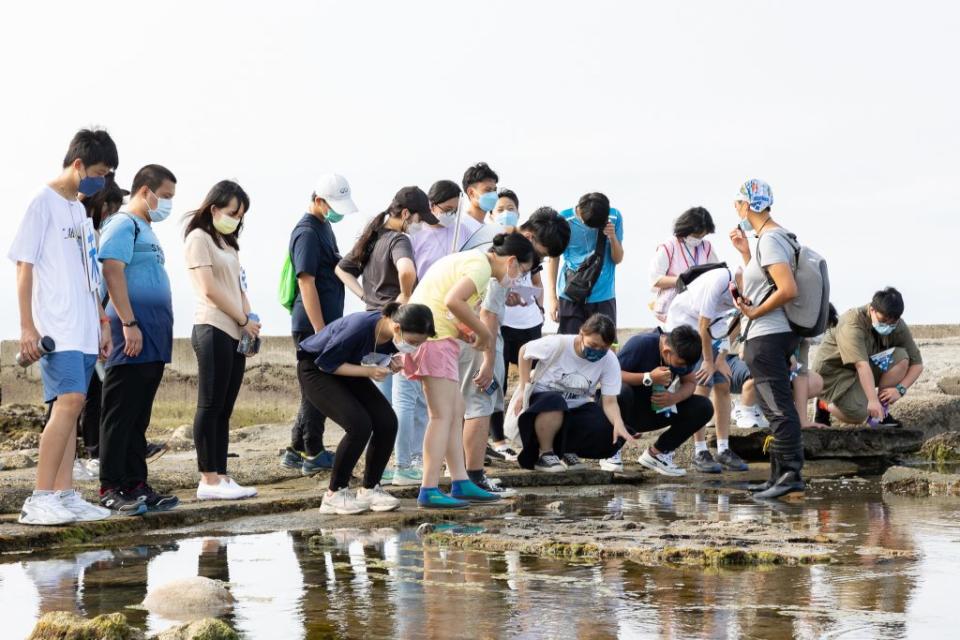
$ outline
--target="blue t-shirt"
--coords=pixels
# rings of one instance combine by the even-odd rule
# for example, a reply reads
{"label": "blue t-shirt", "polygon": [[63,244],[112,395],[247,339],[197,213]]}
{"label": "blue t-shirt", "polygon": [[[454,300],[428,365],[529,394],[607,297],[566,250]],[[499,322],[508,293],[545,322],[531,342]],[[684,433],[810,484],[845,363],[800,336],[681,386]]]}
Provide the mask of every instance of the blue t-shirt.
{"label": "blue t-shirt", "polygon": [[[568,267],[575,270],[593,253],[596,247],[598,233],[603,231],[587,227],[576,215],[574,209],[566,209],[559,214],[568,221],[571,232],[570,242],[562,255],[563,259],[559,269],[557,288],[558,296],[567,299],[563,294],[566,284],[565,269]],[[611,255],[610,241],[606,241],[604,263],[599,277],[586,301],[588,303],[596,303],[615,299],[615,267]],[[614,225],[616,238],[623,242],[623,226],[621,213],[616,208],[610,208],[609,219]]]}
{"label": "blue t-shirt", "polygon": [[393,354],[398,352],[391,339],[376,345],[376,326],[382,315],[380,311],[368,311],[350,314],[326,325],[323,330],[300,343],[301,350],[311,354],[316,354],[314,361],[318,368],[327,373],[334,373],[343,363],[361,365],[363,357],[371,353]]}
{"label": "blue t-shirt", "polygon": [[[297,275],[306,274],[314,276],[317,291],[325,324],[329,324],[343,315],[345,292],[344,285],[335,273],[335,269],[341,258],[331,224],[308,213],[301,219],[292,232],[289,247],[292,263]],[[312,334],[314,330],[303,305],[302,297],[298,287],[291,312],[292,328],[293,333],[303,333]]]}
{"label": "blue t-shirt", "polygon": [[143,336],[143,348],[139,355],[133,358],[124,355],[123,327],[112,302],[106,307],[106,313],[109,318],[113,345],[112,351],[106,363],[107,367],[123,364],[162,362],[171,363],[173,336],[173,317],[171,287],[165,267],[164,252],[150,224],[130,214],[120,212],[107,219],[102,227],[98,257],[100,261],[117,260],[125,264],[124,272],[130,304]]}

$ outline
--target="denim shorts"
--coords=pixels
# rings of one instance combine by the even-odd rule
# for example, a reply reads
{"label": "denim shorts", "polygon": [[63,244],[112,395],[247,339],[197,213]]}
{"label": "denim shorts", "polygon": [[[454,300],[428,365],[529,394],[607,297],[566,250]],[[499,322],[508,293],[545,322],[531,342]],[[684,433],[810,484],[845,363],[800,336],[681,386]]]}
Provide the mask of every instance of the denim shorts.
{"label": "denim shorts", "polygon": [[[749,369],[745,362],[736,355],[726,355],[726,361],[731,371],[730,388],[730,392],[734,394],[740,394],[746,381],[752,377]],[[725,376],[718,372],[703,386],[710,388],[716,384],[720,384],[728,382]],[[715,359],[718,354],[714,352]]]}
{"label": "denim shorts", "polygon": [[49,403],[61,395],[72,393],[80,393],[86,396],[98,356],[93,354],[86,354],[79,351],[56,351],[42,356],[39,364],[44,392],[44,402]]}

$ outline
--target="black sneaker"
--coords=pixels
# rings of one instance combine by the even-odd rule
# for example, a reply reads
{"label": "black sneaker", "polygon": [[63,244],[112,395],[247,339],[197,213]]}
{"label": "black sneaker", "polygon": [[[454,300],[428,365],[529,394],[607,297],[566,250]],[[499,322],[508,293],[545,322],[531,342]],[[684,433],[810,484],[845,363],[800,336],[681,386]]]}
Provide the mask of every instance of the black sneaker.
{"label": "black sneaker", "polygon": [[152,443],[148,442],[146,449],[146,463],[153,463],[169,450],[167,443]]}
{"label": "black sneaker", "polygon": [[506,460],[505,456],[501,453],[497,451],[489,444],[487,444],[485,454],[486,459],[490,460],[499,461],[504,461]]}
{"label": "black sneaker", "polygon": [[135,516],[142,515],[147,512],[148,508],[142,497],[133,497],[123,491],[111,489],[102,493],[99,501],[101,506],[111,510],[119,515],[128,516]]}
{"label": "black sneaker", "polygon": [[748,466],[733,450],[728,448],[716,457],[716,461],[724,468],[731,471],[743,472],[748,470]]}
{"label": "black sneaker", "polygon": [[881,427],[902,428],[903,424],[891,415],[889,413],[884,419],[877,424],[877,426]]}
{"label": "black sneaker", "polygon": [[693,465],[696,470],[703,473],[722,473],[723,467],[716,461],[708,450],[704,450],[696,453],[693,459]]}
{"label": "black sneaker", "polygon": [[147,507],[148,511],[167,511],[174,508],[179,505],[179,498],[173,495],[167,495],[159,494],[149,485],[144,483],[135,488],[124,493],[132,498],[133,497],[142,498]]}
{"label": "black sneaker", "polygon": [[484,472],[481,478],[477,482],[475,479],[474,483],[482,489],[488,492],[499,496],[503,498],[513,497],[517,495],[517,493],[514,489],[501,487],[498,480],[493,482]]}
{"label": "black sneaker", "polygon": [[814,419],[815,422],[826,426],[831,426],[831,415],[822,401],[818,401],[815,412]]}
{"label": "black sneaker", "polygon": [[564,466],[569,470],[577,470],[587,467],[575,453],[566,453],[561,456],[561,460]]}
{"label": "black sneaker", "polygon": [[564,472],[566,468],[561,462],[558,456],[552,452],[547,452],[540,456],[535,465],[535,470],[543,472],[554,473]]}

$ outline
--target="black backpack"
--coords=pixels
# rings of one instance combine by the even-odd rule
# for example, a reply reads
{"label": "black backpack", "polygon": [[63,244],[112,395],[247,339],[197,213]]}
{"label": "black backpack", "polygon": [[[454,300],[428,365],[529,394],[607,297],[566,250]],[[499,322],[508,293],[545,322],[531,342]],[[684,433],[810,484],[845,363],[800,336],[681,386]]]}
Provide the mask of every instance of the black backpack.
{"label": "black backpack", "polygon": [[686,291],[690,284],[700,276],[710,271],[721,268],[730,270],[725,262],[719,262],[692,266],[677,276],[677,281],[675,287],[678,294]]}
{"label": "black backpack", "polygon": [[565,282],[564,295],[575,303],[582,304],[586,301],[599,278],[604,265],[606,237],[601,229],[597,229],[597,239],[594,252],[589,256],[575,270],[565,265]]}

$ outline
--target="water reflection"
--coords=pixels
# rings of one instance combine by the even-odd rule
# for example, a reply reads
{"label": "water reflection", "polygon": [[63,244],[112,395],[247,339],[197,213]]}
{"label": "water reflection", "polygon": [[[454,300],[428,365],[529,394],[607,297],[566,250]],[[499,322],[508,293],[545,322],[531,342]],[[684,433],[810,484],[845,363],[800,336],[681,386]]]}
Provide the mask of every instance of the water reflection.
{"label": "water reflection", "polygon": [[[704,570],[690,567],[642,566],[620,558],[600,563],[569,564],[511,553],[489,553],[422,547],[414,530],[326,531],[335,544],[320,548],[309,545],[307,534],[282,532],[219,538],[191,538],[165,544],[85,552],[74,556],[0,564],[0,600],[10,637],[25,637],[40,613],[68,609],[89,616],[120,610],[151,634],[178,622],[135,608],[151,590],[172,580],[198,575],[227,582],[238,603],[224,618],[247,638],[315,639],[329,637],[380,638],[809,638],[838,637],[889,638],[950,636],[955,615],[952,587],[960,568],[960,521],[957,502],[882,499],[873,483],[837,482],[816,485],[805,503],[782,505],[775,509],[745,500],[740,494],[714,488],[670,487],[619,488],[586,496],[566,495],[561,513],[549,513],[541,506],[526,511],[553,518],[614,517],[648,522],[692,518],[708,520],[753,520],[770,524],[789,536],[792,530],[808,527],[842,537],[842,563],[812,567]],[[887,560],[875,549],[896,549],[916,554],[915,558]]]}

